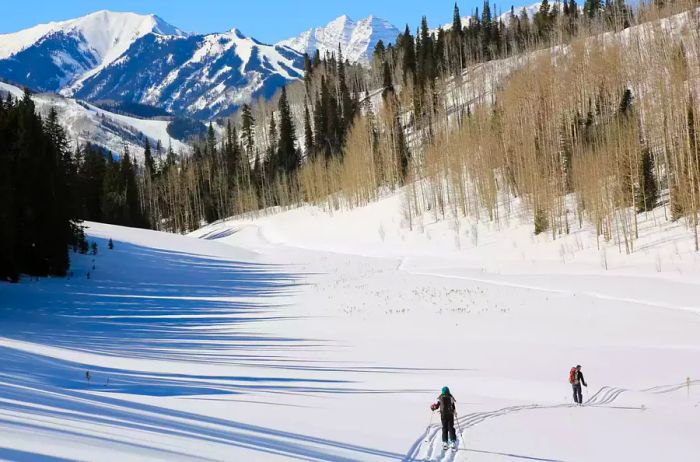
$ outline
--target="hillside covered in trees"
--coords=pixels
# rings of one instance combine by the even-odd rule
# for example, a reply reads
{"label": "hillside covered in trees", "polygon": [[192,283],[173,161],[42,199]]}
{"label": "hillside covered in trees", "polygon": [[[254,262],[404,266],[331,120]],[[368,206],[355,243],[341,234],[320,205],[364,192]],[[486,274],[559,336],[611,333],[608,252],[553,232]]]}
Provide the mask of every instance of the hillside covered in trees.
{"label": "hillside covered in trees", "polygon": [[[586,220],[594,223],[602,240],[615,239],[627,253],[634,250],[637,215],[667,203],[669,220],[686,220],[697,236],[700,203],[697,104],[698,16],[693,3],[657,3],[631,8],[623,0],[550,3],[544,0],[532,18],[524,8],[496,17],[487,1],[464,22],[456,4],[452,26],[434,30],[424,16],[414,33],[408,25],[393,44],[377,43],[370,66],[349,63],[339,52],[304,56],[304,79],[287,85],[273,98],[245,106],[216,130],[212,124],[188,156],[147,145],[144,165],[136,165],[126,151],[117,159],[89,145],[60,156],[70,197],[67,217],[181,232],[227,217],[282,206],[314,203],[333,208],[361,206],[396,188],[403,188],[406,223],[429,212],[441,220],[468,216],[498,222],[516,213],[529,215],[535,234],[547,232],[554,238]],[[28,109],[29,102],[6,102],[4,114]]]}
{"label": "hillside covered in trees", "polygon": [[226,124],[223,138],[218,142],[212,130],[190,158],[178,160],[178,168],[144,181],[144,207],[151,223],[165,230],[184,231],[227,216],[307,202],[324,203],[332,208],[357,206],[371,201],[384,191],[408,185],[405,202],[407,221],[428,211],[440,219],[470,215],[498,222],[511,214],[510,202],[517,199],[530,215],[535,233],[550,232],[553,237],[569,231],[575,222],[593,221],[604,239],[618,238],[629,253],[634,247],[636,215],[669,202],[669,220],[686,219],[697,230],[698,195],[697,98],[693,91],[698,52],[697,13],[692,4],[659,3],[632,8],[621,1],[552,4],[544,0],[531,19],[524,8],[496,18],[487,2],[465,25],[455,4],[453,26],[432,31],[425,17],[414,34],[408,26],[393,44],[378,43],[369,68],[348,63],[339,52],[305,57],[305,79],[287,86],[275,99],[246,106]]}

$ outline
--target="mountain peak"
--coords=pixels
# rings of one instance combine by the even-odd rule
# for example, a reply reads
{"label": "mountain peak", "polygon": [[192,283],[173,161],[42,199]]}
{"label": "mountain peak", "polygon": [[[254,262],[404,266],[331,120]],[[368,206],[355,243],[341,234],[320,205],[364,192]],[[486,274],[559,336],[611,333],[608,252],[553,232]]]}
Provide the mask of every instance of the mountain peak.
{"label": "mountain peak", "polygon": [[162,35],[177,35],[184,36],[188,34],[169,24],[156,15],[142,15],[126,12],[116,12],[108,10],[100,10],[78,18],[42,24],[13,33],[0,34],[0,59],[8,58],[25,50],[51,34],[61,33],[65,35],[78,36],[82,34],[100,62],[104,58],[115,59],[128,48],[128,44],[134,40],[148,33],[154,33]]}
{"label": "mountain peak", "polygon": [[307,30],[298,36],[279,42],[279,45],[285,46],[301,53],[313,54],[318,50],[322,55],[327,52],[336,53],[339,45],[346,59],[352,62],[368,63],[375,46],[379,40],[389,43],[393,43],[398,35],[400,30],[387,21],[372,15],[358,21],[354,21],[345,14],[329,22],[326,26]]}
{"label": "mountain peak", "polygon": [[328,24],[340,23],[353,22],[353,21],[348,15],[344,14],[339,16],[335,19],[333,20]]}

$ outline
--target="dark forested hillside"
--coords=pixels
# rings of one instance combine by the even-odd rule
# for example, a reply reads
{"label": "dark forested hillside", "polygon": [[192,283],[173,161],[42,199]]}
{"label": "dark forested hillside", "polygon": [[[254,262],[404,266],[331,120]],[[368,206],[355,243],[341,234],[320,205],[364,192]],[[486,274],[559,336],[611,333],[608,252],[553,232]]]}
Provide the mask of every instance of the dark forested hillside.
{"label": "dark forested hillside", "polygon": [[28,92],[19,102],[9,98],[0,105],[0,279],[17,280],[21,273],[33,275],[64,275],[69,267],[68,245],[78,245],[81,239],[81,232],[76,221],[76,211],[73,207],[74,188],[72,182],[75,166],[72,161],[63,131],[53,110],[45,120],[37,115],[30,96]]}

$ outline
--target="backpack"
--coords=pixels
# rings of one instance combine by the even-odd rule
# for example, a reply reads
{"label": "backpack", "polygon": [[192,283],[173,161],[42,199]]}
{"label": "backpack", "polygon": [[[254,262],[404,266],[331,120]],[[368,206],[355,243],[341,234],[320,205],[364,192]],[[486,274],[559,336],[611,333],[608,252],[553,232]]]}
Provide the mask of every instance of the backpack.
{"label": "backpack", "polygon": [[573,385],[576,381],[576,374],[577,372],[576,367],[572,367],[569,374],[569,383]]}
{"label": "backpack", "polygon": [[440,405],[440,409],[443,414],[452,414],[454,411],[454,404],[452,396],[449,394],[442,394],[438,399]]}

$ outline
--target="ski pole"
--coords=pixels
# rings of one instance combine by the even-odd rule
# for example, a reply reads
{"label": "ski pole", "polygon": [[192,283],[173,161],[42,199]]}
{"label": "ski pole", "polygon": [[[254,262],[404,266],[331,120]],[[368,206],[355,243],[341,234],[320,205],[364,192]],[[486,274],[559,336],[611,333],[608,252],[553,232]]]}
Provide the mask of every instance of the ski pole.
{"label": "ski pole", "polygon": [[459,421],[459,417],[457,412],[455,410],[455,418],[459,432],[460,436],[460,440],[461,444],[462,445],[464,450],[466,451],[466,446],[464,446],[464,436],[462,431],[460,422]]}
{"label": "ski pole", "polygon": [[427,427],[426,428],[426,435],[425,442],[427,443],[429,440],[429,435],[430,427],[431,427],[435,412],[433,411],[431,411],[431,413],[429,423]]}

